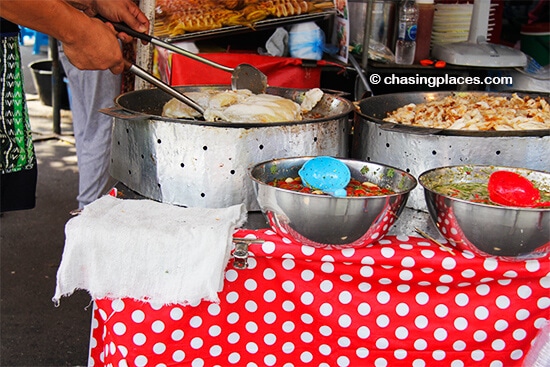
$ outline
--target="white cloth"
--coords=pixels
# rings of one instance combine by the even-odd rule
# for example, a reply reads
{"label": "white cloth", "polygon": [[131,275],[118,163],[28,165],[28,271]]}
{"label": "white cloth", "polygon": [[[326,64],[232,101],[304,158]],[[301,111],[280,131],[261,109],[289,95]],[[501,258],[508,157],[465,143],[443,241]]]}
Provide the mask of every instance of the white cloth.
{"label": "white cloth", "polygon": [[106,298],[131,298],[156,304],[197,304],[202,300],[219,302],[217,293],[223,289],[224,271],[229,259],[234,231],[246,221],[246,212],[244,204],[219,209],[185,208],[148,200],[127,200],[104,196],[84,208],[81,214],[69,220],[65,228],[66,241],[61,263],[57,275],[57,285],[53,300],[57,305],[62,296],[68,296],[78,289],[87,290],[93,299]]}
{"label": "white cloth", "polygon": [[287,31],[282,27],[278,27],[272,35],[267,41],[265,46],[268,54],[272,56],[280,56],[278,57],[288,56],[288,43],[289,35]]}

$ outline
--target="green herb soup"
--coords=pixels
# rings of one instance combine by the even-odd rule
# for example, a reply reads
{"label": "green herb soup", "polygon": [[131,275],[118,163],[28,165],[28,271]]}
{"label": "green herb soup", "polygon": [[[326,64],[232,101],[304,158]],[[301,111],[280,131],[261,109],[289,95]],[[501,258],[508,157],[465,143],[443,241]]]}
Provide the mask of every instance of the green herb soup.
{"label": "green herb soup", "polygon": [[478,183],[454,183],[452,184],[444,184],[435,186],[433,190],[443,195],[452,197],[463,200],[480,203],[489,204],[493,204],[489,199],[489,195],[488,190],[486,184]]}
{"label": "green herb soup", "polygon": [[[451,184],[443,184],[434,186],[432,190],[443,195],[448,196],[467,201],[486,204],[500,206],[490,200],[487,185],[486,183],[455,183]],[[550,192],[539,189],[541,196],[540,202],[550,201]]]}

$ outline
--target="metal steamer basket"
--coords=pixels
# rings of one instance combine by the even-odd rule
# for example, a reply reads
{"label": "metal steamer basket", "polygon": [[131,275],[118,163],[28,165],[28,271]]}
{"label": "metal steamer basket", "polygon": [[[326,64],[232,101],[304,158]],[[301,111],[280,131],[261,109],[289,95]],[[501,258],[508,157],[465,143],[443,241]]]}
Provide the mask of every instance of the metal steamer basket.
{"label": "metal steamer basket", "polygon": [[[182,206],[218,208],[244,203],[249,211],[259,211],[251,181],[248,177],[248,171],[254,164],[271,159],[295,156],[307,156],[326,155],[345,157],[349,155],[350,115],[353,110],[352,103],[338,96],[326,94],[309,115],[316,117],[300,121],[276,123],[249,123],[209,122],[186,119],[173,119],[162,117],[162,107],[171,97],[159,89],[148,89],[121,94],[115,101],[117,106],[102,111],[113,117],[113,129],[111,159],[111,175],[137,193],[153,200]],[[272,87],[266,92],[288,98],[300,103],[306,90]],[[225,85],[176,87],[179,92],[201,91],[206,89],[224,91],[230,88]]]}
{"label": "metal steamer basket", "polygon": [[[413,92],[389,94],[371,97],[356,102],[357,108],[355,115],[351,158],[381,163],[397,167],[410,173],[417,178],[422,173],[430,169],[444,166],[468,164],[510,166],[545,171],[550,171],[550,130],[510,131],[503,132],[499,131],[470,131],[426,128],[403,125],[383,121],[387,113],[410,103],[419,103],[442,98],[454,92],[425,93]],[[411,192],[406,207],[427,212],[423,190],[418,187]],[[512,96],[507,93],[488,93],[495,95]],[[471,93],[486,93],[488,92],[467,92]]]}

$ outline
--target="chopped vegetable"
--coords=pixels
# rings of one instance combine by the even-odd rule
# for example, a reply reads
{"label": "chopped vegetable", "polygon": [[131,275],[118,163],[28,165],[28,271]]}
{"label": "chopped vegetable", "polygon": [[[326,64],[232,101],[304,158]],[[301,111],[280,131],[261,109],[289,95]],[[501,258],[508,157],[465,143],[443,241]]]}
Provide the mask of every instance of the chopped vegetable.
{"label": "chopped vegetable", "polygon": [[[352,178],[346,187],[347,197],[354,197],[381,196],[395,194],[395,191],[390,189],[381,187],[371,182],[360,182],[359,180]],[[280,188],[298,192],[324,195],[325,193],[319,190],[314,190],[302,184],[300,177],[293,178],[289,177],[287,178],[277,179],[268,183],[268,185]]]}
{"label": "chopped vegetable", "polygon": [[[473,183],[461,183],[441,184],[433,186],[433,190],[443,195],[467,201],[478,203],[493,205],[498,205],[489,199],[489,193],[486,183]],[[541,201],[543,200],[550,199],[550,192],[539,190],[541,194]]]}

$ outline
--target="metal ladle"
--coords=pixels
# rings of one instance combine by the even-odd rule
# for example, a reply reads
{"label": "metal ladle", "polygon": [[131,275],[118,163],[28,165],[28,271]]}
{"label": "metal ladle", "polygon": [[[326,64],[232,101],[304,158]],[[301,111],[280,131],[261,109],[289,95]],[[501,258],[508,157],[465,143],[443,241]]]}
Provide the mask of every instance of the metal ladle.
{"label": "metal ladle", "polygon": [[261,94],[266,92],[267,86],[267,76],[252,65],[244,63],[239,65],[234,68],[228,67],[217,63],[197,55],[182,48],[147,34],[135,31],[126,25],[121,23],[113,23],[104,18],[98,17],[106,22],[110,22],[117,31],[126,33],[131,36],[161,47],[203,63],[214,67],[232,74],[231,79],[231,86],[233,90],[242,89],[247,89],[256,94]]}
{"label": "metal ladle", "polygon": [[169,85],[160,80],[149,73],[145,70],[133,64],[126,60],[125,64],[127,69],[134,74],[154,85],[165,92],[199,112],[202,117],[204,114],[204,109],[196,102],[182,93],[181,93]]}

